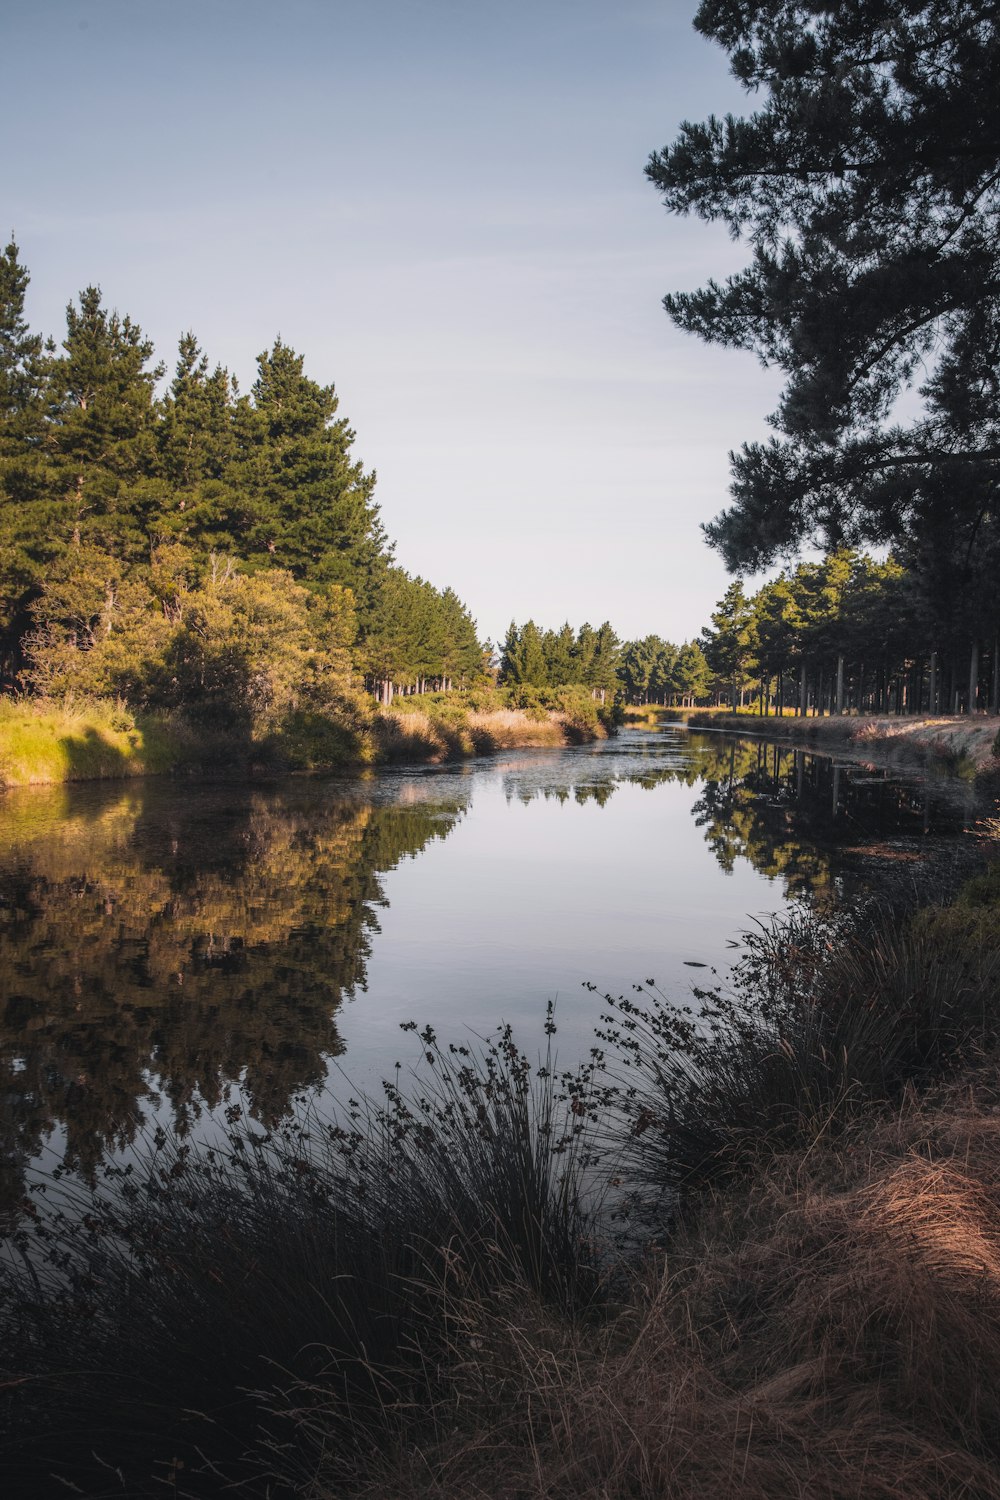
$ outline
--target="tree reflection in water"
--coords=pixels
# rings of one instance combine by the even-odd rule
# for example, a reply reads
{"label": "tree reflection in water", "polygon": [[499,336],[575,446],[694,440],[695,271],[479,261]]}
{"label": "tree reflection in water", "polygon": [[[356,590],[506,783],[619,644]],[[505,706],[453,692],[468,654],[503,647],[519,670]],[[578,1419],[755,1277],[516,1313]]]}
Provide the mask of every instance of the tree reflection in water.
{"label": "tree reflection in water", "polygon": [[[0,807],[0,1131],[0,1206],[20,1197],[25,1167],[60,1126],[67,1166],[91,1173],[107,1149],[124,1149],[153,1112],[163,1110],[183,1135],[202,1112],[235,1099],[263,1123],[281,1117],[297,1094],[325,1081],[328,1059],[342,1050],[336,1019],[343,998],[364,987],[371,942],[384,898],[380,875],[449,833],[467,807],[469,782],[431,775],[374,784],[297,782],[266,790],[145,784],[11,794]],[[529,803],[538,796],[605,807],[622,781],[651,790],[671,781],[698,789],[690,809],[716,862],[728,872],[744,859],[795,896],[835,900],[857,854],[892,844],[894,854],[918,847],[926,831],[956,832],[973,814],[945,785],[901,780],[772,745],[676,732],[633,737],[587,752],[523,757],[497,768],[508,799]]]}
{"label": "tree reflection in water", "polygon": [[203,1110],[225,1103],[236,1083],[251,1115],[266,1122],[283,1114],[295,1093],[324,1079],[327,1058],[342,1050],[335,1017],[343,997],[362,987],[382,893],[379,875],[452,829],[463,805],[417,799],[379,807],[357,795],[333,802],[314,788],[295,787],[284,793],[201,789],[192,794],[148,784],[109,796],[64,789],[11,796],[0,808],[0,840],[6,851],[0,882],[0,1084],[2,1092],[0,1201],[9,1204],[22,1192],[23,1171],[58,1125],[63,1127],[66,1165],[90,1173],[107,1149],[122,1149],[134,1139],[148,1111],[166,1102],[178,1130],[184,1134]]}

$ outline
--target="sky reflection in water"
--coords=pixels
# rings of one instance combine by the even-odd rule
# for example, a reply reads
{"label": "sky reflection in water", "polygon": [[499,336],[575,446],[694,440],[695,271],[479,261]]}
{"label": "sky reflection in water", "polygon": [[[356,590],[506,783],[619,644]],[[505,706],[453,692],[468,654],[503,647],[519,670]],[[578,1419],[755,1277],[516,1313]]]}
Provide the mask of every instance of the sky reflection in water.
{"label": "sky reflection in water", "polygon": [[123,1148],[143,1117],[193,1128],[207,1113],[239,1102],[261,1121],[278,1117],[296,1095],[366,1086],[416,1055],[400,1021],[432,1022],[443,1038],[461,1040],[509,1019],[528,1048],[541,1043],[545,1002],[556,999],[560,1058],[568,1065],[590,1049],[599,1006],[582,981],[618,992],[650,976],[675,995],[732,961],[732,942],[753,918],[783,909],[790,898],[833,899],[876,866],[918,860],[931,843],[958,836],[981,810],[963,786],[900,779],[742,740],[643,728],[610,741],[562,752],[522,752],[479,763],[259,787],[157,783],[72,787],[11,794],[0,805],[0,1198],[17,1199],[25,1165],[49,1139],[74,1167],[91,1168],[106,1147]]}

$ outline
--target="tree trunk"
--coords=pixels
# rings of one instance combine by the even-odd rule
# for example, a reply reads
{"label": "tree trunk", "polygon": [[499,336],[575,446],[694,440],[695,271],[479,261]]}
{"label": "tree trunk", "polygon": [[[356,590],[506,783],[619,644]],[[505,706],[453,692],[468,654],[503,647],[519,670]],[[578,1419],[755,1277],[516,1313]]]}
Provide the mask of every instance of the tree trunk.
{"label": "tree trunk", "polygon": [[937,713],[938,683],[938,666],[937,651],[932,651],[930,657],[928,699],[928,707],[931,717]]}
{"label": "tree trunk", "polygon": [[978,712],[979,647],[978,640],[973,640],[971,648],[968,702],[968,711],[970,715]]}

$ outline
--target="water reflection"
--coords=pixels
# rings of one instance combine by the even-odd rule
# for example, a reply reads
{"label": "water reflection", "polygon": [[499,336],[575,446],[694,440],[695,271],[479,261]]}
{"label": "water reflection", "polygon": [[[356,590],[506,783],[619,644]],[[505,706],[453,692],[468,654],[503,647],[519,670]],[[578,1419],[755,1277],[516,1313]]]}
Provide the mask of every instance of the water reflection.
{"label": "water reflection", "polygon": [[667,730],[645,738],[628,751],[567,769],[558,785],[539,778],[537,768],[517,767],[506,779],[506,796],[525,805],[535,798],[606,805],[619,785],[635,785],[650,791],[669,783],[701,788],[690,811],[718,865],[729,874],[743,860],[769,879],[780,880],[786,898],[840,899],[848,873],[863,881],[879,864],[919,859],[928,834],[954,837],[973,824],[984,808],[971,785],[953,779],[900,775],[872,765],[839,761],[787,746],[717,735]]}
{"label": "water reflection", "polygon": [[[648,794],[654,812],[667,785],[686,790],[677,816],[699,829],[720,873],[750,867],[789,896],[835,899],[858,856],[915,857],[928,837],[958,833],[976,811],[966,789],[891,777],[782,748],[709,736],[641,730],[597,746],[453,768],[333,784],[301,781],[269,789],[142,784],[11,794],[0,807],[0,1204],[18,1198],[26,1165],[59,1126],[68,1165],[89,1172],[107,1148],[124,1148],[149,1113],[168,1114],[182,1132],[203,1112],[236,1097],[260,1121],[280,1116],[295,1095],[321,1084],[343,1044],[338,1024],[343,999],[365,988],[389,871],[453,832],[482,789],[485,808],[490,787],[513,809],[542,804],[599,811],[586,822],[584,889],[593,883],[593,909],[574,912],[579,927],[602,924],[603,952],[611,952],[617,922],[621,952],[637,962],[663,944],[682,884],[701,881],[701,917],[731,937],[747,904],[732,913],[692,868],[697,852],[652,820],[641,866],[630,822],[634,894],[625,902],[620,873],[605,887],[588,878],[605,857],[621,870],[621,847],[605,837],[625,813],[626,786]],[[494,983],[516,990],[556,929],[535,900],[535,948],[521,930],[508,934],[522,967],[502,969],[503,950],[490,949]],[[497,825],[489,814],[454,881],[489,883]],[[487,887],[480,912],[460,936],[484,954],[506,916]],[[555,971],[582,956],[585,944],[572,937],[546,959]],[[434,984],[441,991],[456,960],[456,935],[451,950],[437,948]],[[564,814],[540,831],[533,850],[571,831]],[[425,910],[458,897],[461,886],[427,888]],[[560,891],[539,874],[540,901],[570,898],[565,870]],[[520,825],[507,856],[524,859],[531,830]],[[460,1007],[476,972],[474,958],[453,998]],[[655,842],[673,837],[675,853]]]}
{"label": "water reflection", "polygon": [[6,851],[0,878],[0,1072],[3,1141],[0,1195],[16,1194],[25,1162],[37,1153],[57,1122],[65,1128],[67,1164],[88,1171],[105,1151],[131,1142],[147,1108],[166,1102],[182,1133],[201,1110],[224,1102],[235,1082],[251,1115],[264,1120],[281,1115],[295,1092],[323,1081],[327,1057],[341,1051],[336,1018],[343,997],[362,987],[383,893],[378,876],[451,829],[463,804],[411,797],[383,807],[356,795],[331,802],[301,784],[279,793],[200,790],[195,794],[149,784],[110,796],[95,789],[16,795],[0,808],[0,836]]}

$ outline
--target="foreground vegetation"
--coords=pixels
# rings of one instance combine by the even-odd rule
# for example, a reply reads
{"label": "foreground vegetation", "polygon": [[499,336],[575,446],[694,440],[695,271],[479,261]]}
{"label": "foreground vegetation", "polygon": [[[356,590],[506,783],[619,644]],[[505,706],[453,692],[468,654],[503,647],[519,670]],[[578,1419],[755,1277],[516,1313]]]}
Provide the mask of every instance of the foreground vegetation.
{"label": "foreground vegetation", "polygon": [[156,1135],[99,1170],[89,1190],[53,1172],[29,1194],[3,1264],[5,1467],[14,1493],[37,1494],[54,1474],[86,1495],[215,1495],[234,1483],[245,1495],[666,1496],[704,1493],[921,1496],[1000,1495],[997,1382],[1000,1371],[1000,1144],[995,1060],[1000,1042],[1000,865],[966,881],[950,906],[907,910],[898,905],[822,919],[804,916],[750,935],[730,993],[703,992],[689,1011],[648,988],[608,1002],[603,1047],[575,1074],[558,1073],[551,1052],[532,1063],[505,1028],[485,1047],[443,1046],[429,1030],[414,1038],[422,1061],[410,1084],[400,1069],[381,1103],[352,1103],[334,1124],[301,1115],[293,1125],[266,1130],[230,1110],[212,1147]]}

